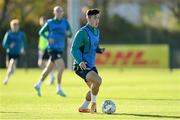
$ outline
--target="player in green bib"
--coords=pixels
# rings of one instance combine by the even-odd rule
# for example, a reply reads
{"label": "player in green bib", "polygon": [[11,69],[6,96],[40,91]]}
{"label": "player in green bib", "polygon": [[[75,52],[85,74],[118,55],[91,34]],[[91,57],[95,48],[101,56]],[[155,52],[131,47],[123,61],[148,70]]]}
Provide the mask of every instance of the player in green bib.
{"label": "player in green bib", "polygon": [[[46,40],[47,39],[42,36],[40,36],[39,39],[38,49],[41,51],[45,51],[48,45],[48,41]],[[48,33],[47,32],[47,34],[48,34]]]}
{"label": "player in green bib", "polygon": [[[45,68],[48,61],[49,57],[47,49],[48,45],[48,41],[44,36],[40,35],[39,37],[39,41],[38,48],[39,49],[38,54],[38,66],[43,69]],[[50,78],[50,84],[53,84],[55,79],[54,72],[54,70],[49,74]],[[41,18],[40,16],[39,22],[41,26],[43,26],[47,20],[43,15]],[[47,35],[48,35],[48,32],[44,33]]]}

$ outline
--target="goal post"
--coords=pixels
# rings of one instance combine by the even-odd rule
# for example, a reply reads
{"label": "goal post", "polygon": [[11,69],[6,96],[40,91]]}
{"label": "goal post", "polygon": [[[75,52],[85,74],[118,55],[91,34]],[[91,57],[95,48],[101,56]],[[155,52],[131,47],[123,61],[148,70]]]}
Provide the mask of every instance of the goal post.
{"label": "goal post", "polygon": [[[67,3],[67,10],[68,16],[67,14],[68,20],[69,22],[72,30],[73,36],[74,36],[77,30],[79,29],[80,25],[79,19],[80,13],[80,0],[68,0]],[[72,58],[70,54],[70,50],[71,46],[73,37],[72,38],[72,39],[69,39],[68,37],[67,44],[67,68],[71,70],[72,70]]]}

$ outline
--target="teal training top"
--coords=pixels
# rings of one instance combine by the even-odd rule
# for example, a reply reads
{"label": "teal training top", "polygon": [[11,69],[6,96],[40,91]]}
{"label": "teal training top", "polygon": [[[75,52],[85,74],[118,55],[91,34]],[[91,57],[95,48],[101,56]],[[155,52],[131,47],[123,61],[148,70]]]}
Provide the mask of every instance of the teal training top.
{"label": "teal training top", "polygon": [[94,28],[88,24],[87,24],[78,31],[75,36],[73,42],[71,49],[71,54],[74,59],[75,64],[78,64],[83,61],[87,62],[88,67],[93,68],[91,67],[95,67],[95,62],[96,52],[101,53],[101,49],[99,47],[99,29],[95,28]]}
{"label": "teal training top", "polygon": [[[47,39],[48,40],[52,39],[54,41],[50,44],[48,44],[48,49],[50,50],[63,51],[65,47],[65,39],[67,35],[66,33],[68,32],[71,33],[67,36],[69,37],[73,36],[72,35],[71,29],[69,24],[67,20],[64,18],[63,18],[60,20],[59,20],[55,18],[51,19],[49,19],[40,30],[39,33],[39,35],[41,35]],[[44,33],[48,32],[48,35],[47,35]]]}
{"label": "teal training top", "polygon": [[25,33],[21,31],[15,32],[14,32],[10,30],[7,32],[6,33],[4,37],[3,42],[2,44],[4,48],[5,48],[7,53],[12,54],[20,54],[22,48],[26,48],[26,43],[27,39]]}

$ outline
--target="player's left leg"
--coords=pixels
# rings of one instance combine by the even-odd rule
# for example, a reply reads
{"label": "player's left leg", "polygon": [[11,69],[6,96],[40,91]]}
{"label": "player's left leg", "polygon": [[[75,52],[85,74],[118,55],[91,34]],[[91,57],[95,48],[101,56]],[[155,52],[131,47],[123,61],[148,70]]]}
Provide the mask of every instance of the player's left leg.
{"label": "player's left leg", "polygon": [[39,67],[44,69],[45,65],[46,65],[43,60],[43,56],[44,52],[40,50],[38,52],[38,63],[37,63]]}
{"label": "player's left leg", "polygon": [[8,68],[10,60],[9,61],[9,57],[6,53],[6,68]]}
{"label": "player's left leg", "polygon": [[55,75],[54,74],[55,70],[54,69],[50,72],[49,77],[50,78],[49,83],[51,85],[53,85],[55,80]]}
{"label": "player's left leg", "polygon": [[8,64],[8,67],[7,74],[3,82],[5,86],[9,81],[10,77],[13,73],[15,69],[16,64],[16,60],[12,58],[11,58]]}
{"label": "player's left leg", "polygon": [[62,85],[61,87],[62,81],[62,75],[64,71],[65,67],[64,61],[61,57],[60,59],[55,60],[55,64],[56,68],[58,71],[57,79],[58,77],[57,86],[57,95],[59,95],[65,97],[66,96],[62,89]]}
{"label": "player's left leg", "polygon": [[100,85],[101,85],[102,80],[100,76],[94,71],[90,71],[90,73],[89,71],[86,77],[86,79],[89,83],[89,81],[92,83],[91,88],[91,101],[92,103],[90,111],[92,113],[96,113],[97,112],[96,103],[96,98],[98,94]]}

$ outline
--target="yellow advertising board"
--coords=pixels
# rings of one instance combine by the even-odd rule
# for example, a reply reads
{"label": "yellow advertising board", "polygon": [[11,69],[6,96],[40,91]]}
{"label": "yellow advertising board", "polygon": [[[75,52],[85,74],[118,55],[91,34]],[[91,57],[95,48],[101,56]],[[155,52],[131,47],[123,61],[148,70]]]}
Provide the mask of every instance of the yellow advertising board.
{"label": "yellow advertising board", "polygon": [[110,67],[132,67],[136,68],[140,67],[149,68],[168,68],[169,66],[169,46],[164,44],[162,45],[104,45],[100,47],[106,47],[106,52],[103,54],[97,54],[96,59],[96,64],[97,66]]}

